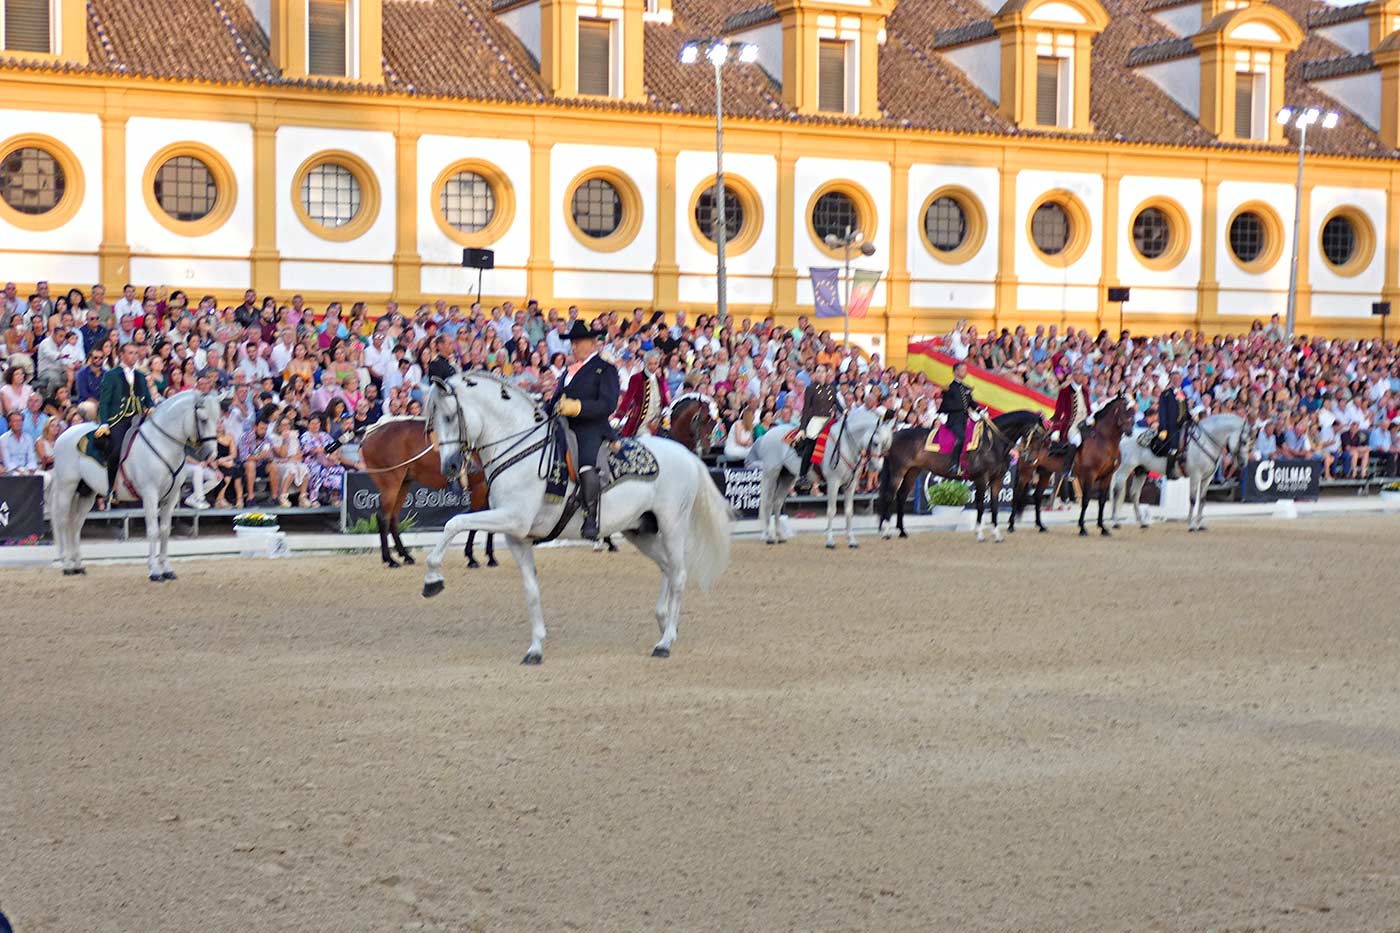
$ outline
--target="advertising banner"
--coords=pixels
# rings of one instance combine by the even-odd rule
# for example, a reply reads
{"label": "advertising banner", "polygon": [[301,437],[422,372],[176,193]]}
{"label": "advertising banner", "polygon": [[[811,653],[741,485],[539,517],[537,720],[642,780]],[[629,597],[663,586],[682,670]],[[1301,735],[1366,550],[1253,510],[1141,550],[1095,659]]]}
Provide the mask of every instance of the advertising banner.
{"label": "advertising banner", "polygon": [[38,476],[0,475],[0,546],[36,544],[48,538],[43,512],[43,479]]}
{"label": "advertising banner", "polygon": [[712,468],[710,473],[718,489],[727,499],[737,518],[757,518],[759,511],[761,492],[762,471],[758,469],[738,468],[729,468]]}
{"label": "advertising banner", "polygon": [[1241,472],[1242,481],[1241,500],[1247,502],[1268,502],[1283,499],[1317,499],[1320,493],[1320,484],[1322,476],[1322,461],[1318,459],[1301,460],[1287,459],[1266,459],[1257,461],[1250,461]]}
{"label": "advertising banner", "polygon": [[[406,523],[402,530],[440,530],[450,518],[469,510],[469,496],[465,490],[453,487],[441,490],[430,489],[415,482],[411,485],[400,514],[400,524]],[[374,519],[379,507],[380,494],[370,475],[362,472],[352,472],[346,474],[344,501],[344,531],[352,533],[365,533],[370,530],[366,523]]]}

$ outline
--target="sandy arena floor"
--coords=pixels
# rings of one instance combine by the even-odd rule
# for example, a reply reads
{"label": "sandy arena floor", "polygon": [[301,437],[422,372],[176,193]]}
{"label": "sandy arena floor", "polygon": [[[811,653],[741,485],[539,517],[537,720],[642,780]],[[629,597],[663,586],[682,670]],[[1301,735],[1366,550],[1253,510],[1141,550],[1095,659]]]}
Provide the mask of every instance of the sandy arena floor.
{"label": "sandy arena floor", "polygon": [[675,657],[651,661],[656,574],[640,555],[552,549],[539,555],[551,632],[542,669],[517,666],[528,640],[515,567],[467,572],[458,553],[442,598],[423,601],[419,568],[385,572],[373,556],[181,563],[179,583],[154,588],[137,565],[95,567],[77,583],[48,570],[0,572],[0,749],[0,904],[20,931],[727,930],[1400,930],[1400,517],[1346,521],[1220,523],[1204,537],[1175,526],[1103,539],[1019,533],[1000,547],[945,533],[827,553],[815,535],[778,549],[743,542],[716,593],[690,595]]}

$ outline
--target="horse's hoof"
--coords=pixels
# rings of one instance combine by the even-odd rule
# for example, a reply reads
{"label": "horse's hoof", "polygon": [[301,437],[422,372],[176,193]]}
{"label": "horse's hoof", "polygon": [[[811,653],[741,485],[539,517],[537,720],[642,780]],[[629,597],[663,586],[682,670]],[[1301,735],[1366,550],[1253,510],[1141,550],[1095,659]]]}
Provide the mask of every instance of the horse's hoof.
{"label": "horse's hoof", "polygon": [[1081,527],[1079,531],[1079,536],[1088,536],[1088,533],[1086,529]]}
{"label": "horse's hoof", "polygon": [[1188,533],[1194,533],[1197,529],[1193,527],[1188,526]]}
{"label": "horse's hoof", "polygon": [[1049,529],[1045,526],[1041,525],[1037,528],[1039,533],[1047,533]]}
{"label": "horse's hoof", "polygon": [[770,546],[779,543],[775,540],[771,539],[765,539],[765,544]]}
{"label": "horse's hoof", "polygon": [[860,545],[857,541],[848,542],[848,549],[858,549]]}
{"label": "horse's hoof", "polygon": [[86,567],[78,567],[73,569],[73,573],[76,575],[87,575]]}
{"label": "horse's hoof", "polygon": [[[487,568],[494,568],[499,566],[499,563],[493,558],[489,558],[487,564]],[[615,547],[613,550],[616,551]]]}
{"label": "horse's hoof", "polygon": [[445,581],[439,580],[431,582],[425,582],[423,589],[423,594],[424,598],[432,598],[442,593],[445,588]]}
{"label": "horse's hoof", "polygon": [[176,573],[172,571],[167,571],[162,574],[162,578],[167,581],[174,581],[178,579]]}
{"label": "horse's hoof", "polygon": [[828,549],[835,549],[836,545],[835,545],[834,541],[829,541],[824,545]]}
{"label": "horse's hoof", "polygon": [[1203,526],[1199,526],[1196,530],[1199,532],[1204,533],[1207,531],[1207,527],[1202,525]]}
{"label": "horse's hoof", "polygon": [[412,566],[416,564],[415,559],[410,555],[404,554],[401,558],[404,565]]}
{"label": "horse's hoof", "polygon": [[468,569],[478,569],[480,566],[479,562],[475,560],[470,560],[468,564]]}
{"label": "horse's hoof", "polygon": [[400,569],[401,565],[397,562],[391,559],[384,562],[387,569]]}
{"label": "horse's hoof", "polygon": [[158,573],[151,573],[149,577],[150,582],[159,583],[165,582],[162,575]]}
{"label": "horse's hoof", "polygon": [[661,646],[656,646],[651,653],[651,657],[664,659],[669,658],[671,653],[669,648]]}
{"label": "horse's hoof", "polygon": [[62,575],[67,576],[72,576],[77,575],[79,571],[71,568],[62,568]]}
{"label": "horse's hoof", "polygon": [[1106,537],[1110,537],[1111,535],[1109,529],[1105,528],[1100,528],[1101,536]]}
{"label": "horse's hoof", "polygon": [[898,534],[899,539],[908,539],[909,535],[905,531],[901,529]]}
{"label": "horse's hoof", "polygon": [[1139,526],[1142,531],[1148,530],[1150,526],[1148,523],[1143,523]]}
{"label": "horse's hoof", "polygon": [[535,652],[528,652],[521,661],[522,666],[538,666],[542,664],[542,654]]}

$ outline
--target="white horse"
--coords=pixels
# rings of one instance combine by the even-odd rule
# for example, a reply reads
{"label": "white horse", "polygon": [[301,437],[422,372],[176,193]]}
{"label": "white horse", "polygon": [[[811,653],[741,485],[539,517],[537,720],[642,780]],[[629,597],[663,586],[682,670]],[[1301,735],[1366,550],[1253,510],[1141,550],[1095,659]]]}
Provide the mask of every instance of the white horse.
{"label": "white horse", "polygon": [[[217,395],[186,391],[158,404],[135,430],[128,432],[130,452],[116,479],[118,486],[143,502],[148,549],[148,569],[151,582],[177,579],[168,558],[172,511],[178,501],[188,446],[198,446],[201,459],[215,456],[220,405]],[[89,422],[68,428],[55,442],[53,476],[50,487],[51,519],[64,575],[85,574],[80,552],[81,529],[98,496],[109,496],[107,469],[79,450],[79,442],[98,428]],[[120,456],[120,451],[112,451],[111,456]]]}
{"label": "white horse", "polygon": [[[568,538],[581,538],[582,510],[558,530],[565,504],[546,501],[546,482],[541,476],[541,456],[551,424],[538,404],[514,385],[475,371],[437,385],[428,393],[425,417],[435,430],[444,475],[457,475],[468,451],[479,452],[489,482],[488,509],[459,515],[449,520],[428,560],[423,596],[434,597],[444,589],[443,558],[453,539],[464,531],[475,530],[503,534],[521,571],[533,636],[523,664],[540,664],[546,632],[532,545],[556,532]],[[675,441],[650,436],[636,440],[657,459],[657,475],[652,480],[623,480],[605,491],[600,502],[600,539],[619,532],[659,566],[663,577],[655,613],[661,636],[651,656],[667,658],[676,639],[683,592],[688,581],[708,589],[729,563],[731,510],[700,459]]]}
{"label": "white horse", "polygon": [[[1203,513],[1207,488],[1225,453],[1229,452],[1237,464],[1248,459],[1258,429],[1240,416],[1226,413],[1211,416],[1200,421],[1192,430],[1178,462],[1181,473],[1190,480],[1190,507],[1188,511],[1188,532],[1205,531]],[[1121,464],[1113,479],[1113,503],[1111,515],[1114,527],[1121,527],[1119,508],[1131,488],[1135,518],[1143,529],[1149,527],[1139,503],[1148,471],[1166,475],[1166,457],[1156,455],[1140,440],[1151,435],[1151,429],[1135,436],[1125,436],[1120,443]]]}
{"label": "white horse", "polygon": [[[836,548],[833,527],[838,497],[842,489],[846,491],[845,506],[846,534],[849,548],[859,547],[852,525],[856,481],[864,463],[887,455],[893,437],[895,414],[892,410],[874,410],[858,407],[849,413],[838,417],[832,425],[820,469],[827,486],[827,513],[826,548]],[[795,449],[785,440],[792,428],[773,428],[756,441],[746,459],[746,466],[762,469],[759,517],[766,544],[782,543],[789,539],[779,524],[783,508],[800,471],[800,461]]]}

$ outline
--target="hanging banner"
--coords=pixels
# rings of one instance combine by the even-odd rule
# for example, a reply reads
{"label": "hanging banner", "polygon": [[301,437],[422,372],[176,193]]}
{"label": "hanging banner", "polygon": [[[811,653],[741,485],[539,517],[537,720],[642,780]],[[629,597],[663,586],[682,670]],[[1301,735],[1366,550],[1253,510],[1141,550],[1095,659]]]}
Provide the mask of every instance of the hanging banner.
{"label": "hanging banner", "polygon": [[856,270],[852,278],[852,284],[849,302],[848,314],[852,318],[865,318],[867,314],[873,298],[875,289],[882,276],[883,272],[866,270]]}
{"label": "hanging banner", "polygon": [[1322,460],[1265,459],[1248,463],[1241,471],[1241,500],[1247,502],[1268,502],[1283,499],[1297,499],[1314,500],[1319,497],[1322,468]]}
{"label": "hanging banner", "polygon": [[755,468],[740,468],[716,467],[710,469],[711,477],[719,491],[725,496],[736,516],[740,518],[756,518],[759,512],[762,483],[762,470]]}
{"label": "hanging banner", "polygon": [[0,475],[0,545],[28,545],[37,544],[48,537],[43,512],[44,498],[43,481],[40,476],[26,475]]}
{"label": "hanging banner", "polygon": [[836,268],[826,268],[810,267],[810,274],[813,288],[815,316],[819,318],[834,317],[843,317],[843,312],[839,295],[839,282],[840,270]]}

